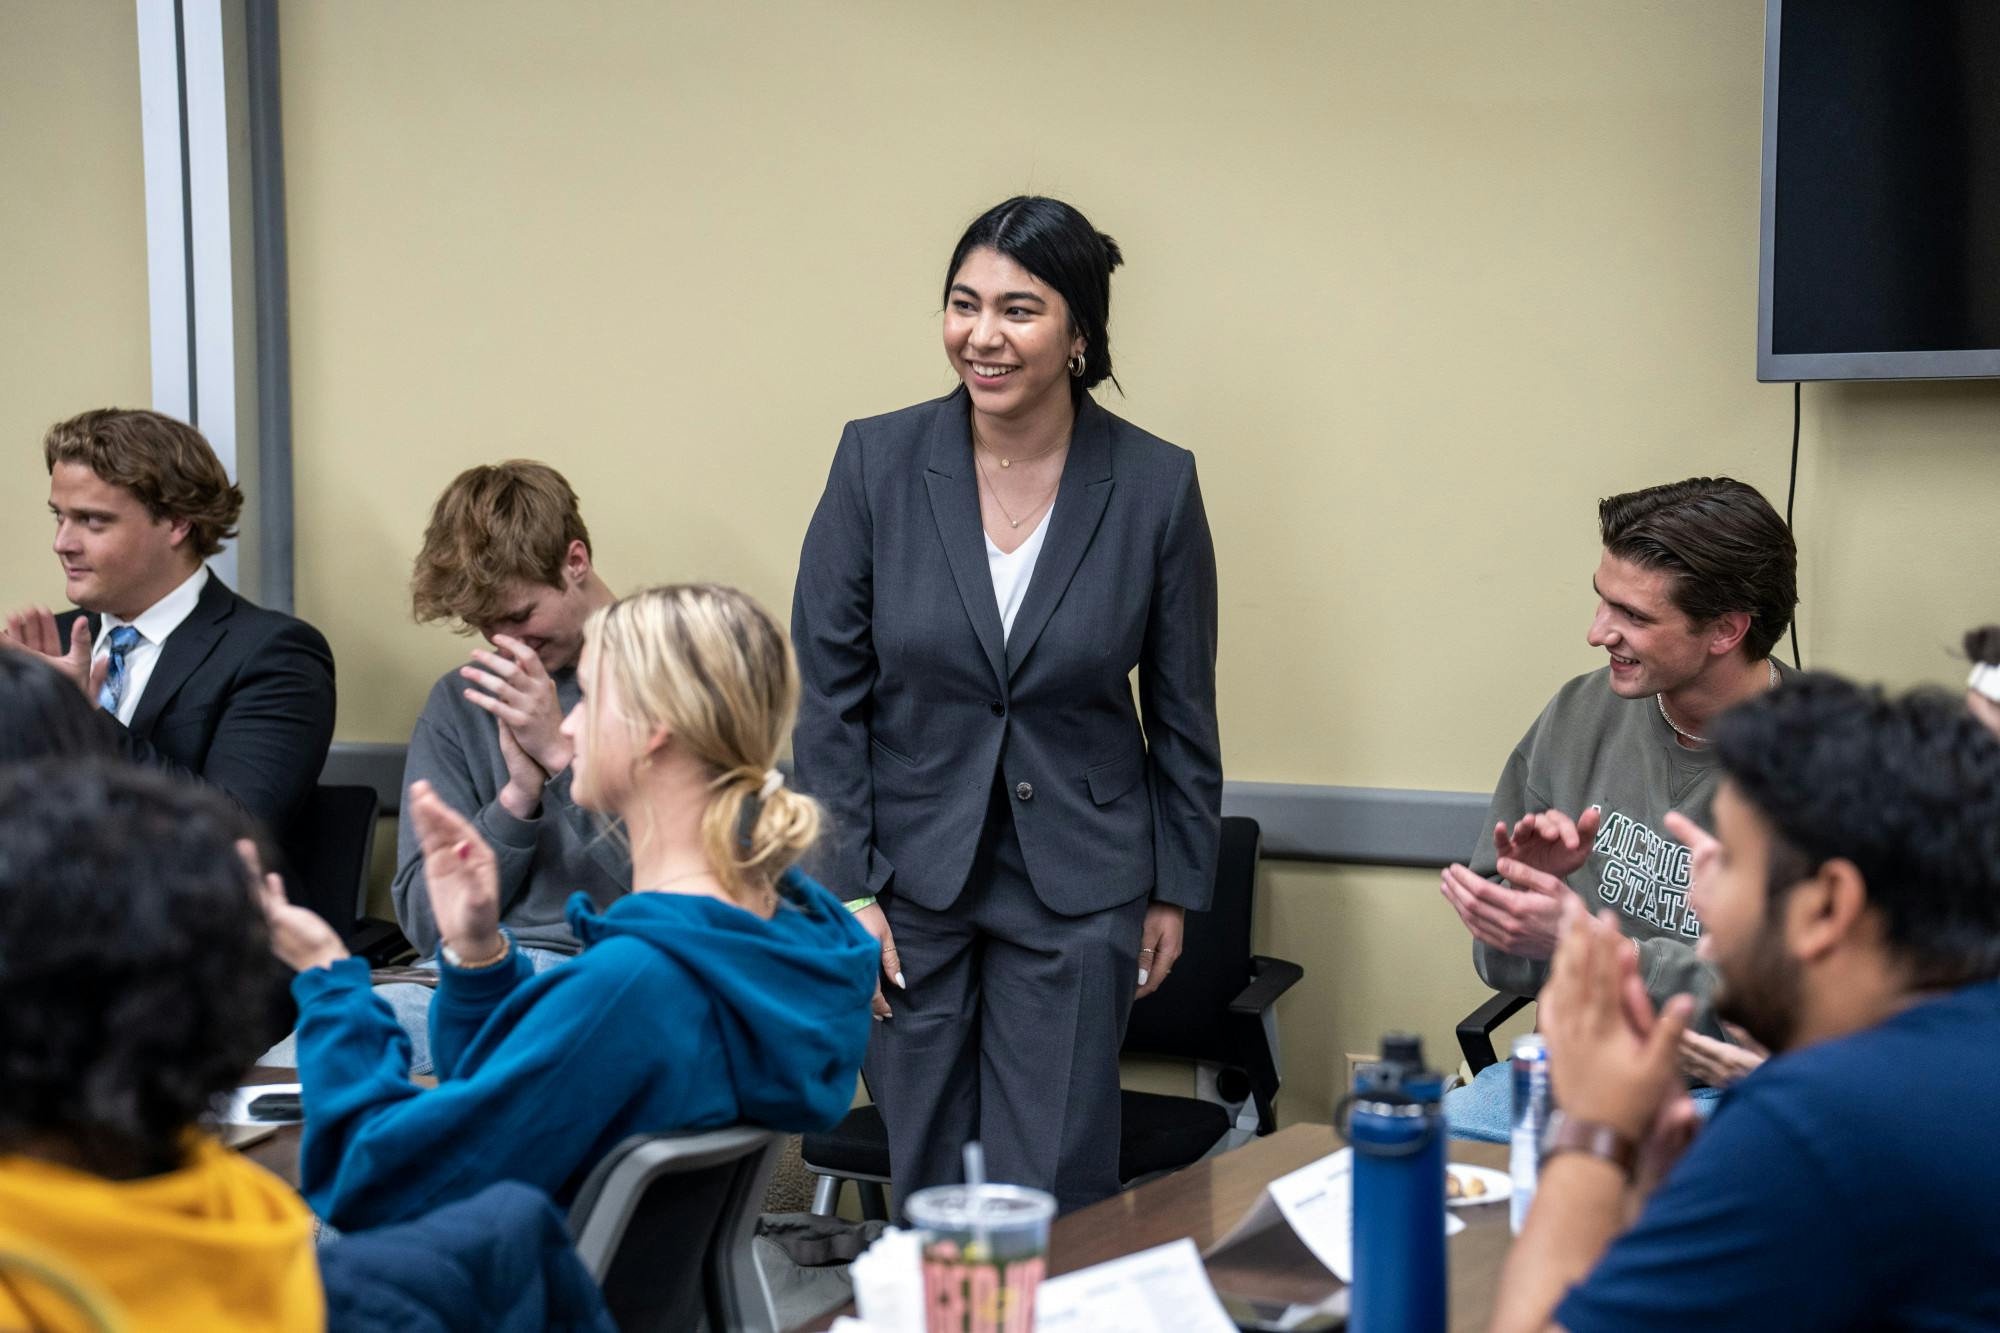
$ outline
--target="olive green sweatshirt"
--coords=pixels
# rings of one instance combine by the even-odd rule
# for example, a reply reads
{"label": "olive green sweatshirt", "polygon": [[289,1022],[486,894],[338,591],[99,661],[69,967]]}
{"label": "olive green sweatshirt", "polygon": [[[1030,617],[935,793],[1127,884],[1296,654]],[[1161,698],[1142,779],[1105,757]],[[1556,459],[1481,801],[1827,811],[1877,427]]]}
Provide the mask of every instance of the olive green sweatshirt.
{"label": "olive green sweatshirt", "polygon": [[[1638,942],[1641,974],[1656,1007],[1675,994],[1690,993],[1698,999],[1693,1027],[1712,1036],[1723,1037],[1708,1006],[1715,975],[1694,953],[1703,928],[1689,899],[1692,853],[1668,833],[1663,816],[1676,810],[1706,827],[1720,774],[1712,751],[1681,747],[1652,696],[1627,701],[1611,691],[1607,667],[1576,678],[1561,688],[1510,755],[1493,795],[1485,824],[1468,864],[1477,873],[1498,878],[1491,830],[1499,821],[1511,824],[1523,814],[1555,809],[1577,818],[1594,806],[1603,813],[1587,862],[1566,880],[1595,912],[1610,907],[1620,914],[1624,934]],[[1547,976],[1549,963],[1508,954],[1474,940],[1474,960],[1481,979],[1498,991],[1534,996]]]}

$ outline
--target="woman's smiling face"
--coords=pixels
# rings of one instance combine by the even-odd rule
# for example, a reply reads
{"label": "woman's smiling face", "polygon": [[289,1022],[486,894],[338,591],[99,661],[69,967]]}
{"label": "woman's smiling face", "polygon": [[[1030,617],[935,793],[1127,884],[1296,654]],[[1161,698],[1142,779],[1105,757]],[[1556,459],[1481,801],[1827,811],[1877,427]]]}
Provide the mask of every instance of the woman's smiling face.
{"label": "woman's smiling face", "polygon": [[994,416],[1011,416],[1043,403],[1051,393],[1069,394],[1069,360],[1082,352],[1083,339],[1072,332],[1068,306],[1050,286],[995,249],[986,246],[969,252],[952,279],[943,320],[943,343],[948,358],[979,411]]}

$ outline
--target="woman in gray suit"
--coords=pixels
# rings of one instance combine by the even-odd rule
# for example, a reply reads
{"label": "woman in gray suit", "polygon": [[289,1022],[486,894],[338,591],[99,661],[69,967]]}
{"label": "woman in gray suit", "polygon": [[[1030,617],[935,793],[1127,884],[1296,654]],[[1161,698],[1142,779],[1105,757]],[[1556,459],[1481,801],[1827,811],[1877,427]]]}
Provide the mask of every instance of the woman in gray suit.
{"label": "woman in gray suit", "polygon": [[1074,208],[1053,199],[1021,196],[985,212],[961,237],[945,274],[943,348],[962,385],[947,397],[846,425],[803,548],[792,613],[804,691],[793,744],[800,785],[823,801],[834,825],[825,877],[882,944],[885,990],[865,1071],[888,1130],[897,1205],[914,1189],[957,1180],[963,1143],[983,1139],[991,1178],[1050,1190],[1067,1210],[1118,1191],[1118,1053],[1131,1003],[1166,982],[1180,951],[1184,911],[1208,906],[1218,843],[1221,775],[1214,686],[1218,615],[1213,551],[1192,456],[1103,410],[1087,391],[1110,377],[1109,278],[1121,252]]}

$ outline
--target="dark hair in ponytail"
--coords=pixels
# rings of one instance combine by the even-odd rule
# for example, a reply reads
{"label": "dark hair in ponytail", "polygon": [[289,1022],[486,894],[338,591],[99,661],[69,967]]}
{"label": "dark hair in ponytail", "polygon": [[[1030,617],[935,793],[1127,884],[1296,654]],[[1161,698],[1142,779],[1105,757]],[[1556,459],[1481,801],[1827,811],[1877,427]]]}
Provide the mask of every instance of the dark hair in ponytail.
{"label": "dark hair in ponytail", "polygon": [[1115,385],[1108,330],[1111,273],[1124,261],[1119,246],[1110,236],[1096,230],[1079,210],[1059,200],[1038,196],[1015,196],[987,210],[971,223],[955,246],[944,280],[944,301],[949,302],[951,285],[967,256],[975,249],[990,248],[1004,255],[1056,291],[1067,304],[1072,330],[1084,339],[1084,372],[1071,378],[1072,396],[1080,400],[1085,391],[1108,379]]}

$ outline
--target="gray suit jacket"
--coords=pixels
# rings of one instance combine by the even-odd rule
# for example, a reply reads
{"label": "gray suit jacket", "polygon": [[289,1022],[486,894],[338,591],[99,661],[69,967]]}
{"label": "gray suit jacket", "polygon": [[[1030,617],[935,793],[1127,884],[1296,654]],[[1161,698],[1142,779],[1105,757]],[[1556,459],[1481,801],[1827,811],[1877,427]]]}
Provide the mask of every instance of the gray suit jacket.
{"label": "gray suit jacket", "polygon": [[[1197,910],[1209,904],[1219,838],[1221,774],[1215,699],[1217,600],[1213,551],[1191,453],[1144,433],[1086,398],[1080,408],[1054,511],[1026,596],[1005,644],[982,531],[966,396],[963,392],[847,426],[804,543],[793,605],[793,634],[804,684],[793,748],[799,785],[825,804],[833,821],[819,869],[840,896],[892,892],[933,911],[948,908],[965,886],[997,770],[1002,775],[1035,891],[1051,911],[1078,916],[1147,896]],[[1143,729],[1129,680],[1137,668]]]}

